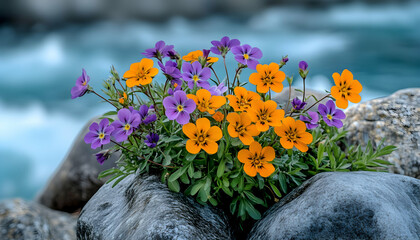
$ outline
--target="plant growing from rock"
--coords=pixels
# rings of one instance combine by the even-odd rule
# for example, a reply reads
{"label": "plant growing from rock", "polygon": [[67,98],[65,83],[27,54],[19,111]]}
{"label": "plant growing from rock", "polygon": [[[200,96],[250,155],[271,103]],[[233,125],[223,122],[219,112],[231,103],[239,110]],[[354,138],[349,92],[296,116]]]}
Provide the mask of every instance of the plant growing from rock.
{"label": "plant growing from rock", "polygon": [[[289,60],[284,56],[279,63],[260,64],[263,55],[260,49],[246,44],[241,45],[239,40],[224,37],[219,41],[213,41],[210,50],[196,50],[182,57],[172,46],[159,41],[154,48],[148,49],[142,54],[147,57],[131,65],[121,78],[115,69],[111,66],[111,75],[104,83],[103,97],[88,84],[90,79],[85,70],[72,89],[72,98],[80,97],[87,93],[93,93],[113,106],[113,110],[104,114],[100,123],[93,123],[84,140],[94,148],[101,148],[96,157],[100,165],[118,150],[122,153],[116,167],[102,172],[99,177],[110,177],[108,182],[116,185],[129,174],[158,174],[171,190],[195,197],[199,203],[219,206],[243,222],[251,218],[257,220],[265,210],[303,182],[318,173],[330,171],[384,171],[389,163],[379,157],[391,153],[396,147],[379,145],[374,151],[371,144],[364,151],[359,147],[347,145],[341,120],[347,116],[337,107],[346,108],[349,101],[359,103],[362,86],[349,70],[333,74],[335,85],[322,99],[306,95],[305,82],[309,72],[308,64],[302,60],[299,65],[299,74],[303,81],[302,97],[288,100],[284,107],[272,100],[272,92],[282,92],[286,78],[290,90],[293,79],[280,70]],[[237,69],[230,74],[225,61],[231,52],[238,63]],[[253,71],[248,81],[240,81],[240,75],[247,67]],[[212,66],[222,62],[225,72],[217,74]],[[307,101],[312,97],[316,103],[308,107]],[[152,59],[156,59],[162,74],[158,76],[159,70]],[[325,105],[319,103],[326,98],[330,99]],[[210,52],[221,57],[210,57]],[[107,148],[109,141],[115,144]]]}

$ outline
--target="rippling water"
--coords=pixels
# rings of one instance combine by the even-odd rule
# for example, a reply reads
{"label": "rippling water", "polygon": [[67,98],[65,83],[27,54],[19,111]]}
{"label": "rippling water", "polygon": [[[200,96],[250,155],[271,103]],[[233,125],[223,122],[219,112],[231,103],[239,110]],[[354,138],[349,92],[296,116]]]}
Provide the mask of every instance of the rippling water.
{"label": "rippling water", "polygon": [[[32,31],[22,32],[8,26],[0,27],[0,171],[0,198],[19,196],[30,199],[43,186],[65,155],[78,132],[88,119],[109,109],[107,105],[99,103],[93,95],[70,101],[70,90],[75,80],[81,73],[81,68],[85,68],[90,76],[92,85],[98,88],[102,80],[108,77],[109,66],[114,65],[122,75],[128,69],[130,64],[142,58],[141,52],[151,47],[159,40],[175,45],[176,50],[182,54],[198,49],[209,48],[211,40],[217,40],[226,35],[259,48],[264,52],[262,63],[277,62],[288,53],[290,61],[283,70],[289,75],[297,75],[297,62],[305,59],[310,65],[309,87],[317,89],[329,89],[332,83],[331,73],[348,68],[363,85],[362,100],[388,95],[399,89],[420,86],[420,3],[412,3],[403,5],[349,5],[320,10],[309,10],[298,8],[272,8],[245,19],[222,16],[217,16],[193,21],[182,18],[176,18],[160,23],[136,22],[99,22],[87,24],[67,25],[59,29],[46,30],[41,26],[35,26]],[[227,64],[233,69],[236,64],[231,55]],[[251,71],[246,70],[241,78],[246,80]],[[215,71],[222,72],[222,65],[218,64]]]}

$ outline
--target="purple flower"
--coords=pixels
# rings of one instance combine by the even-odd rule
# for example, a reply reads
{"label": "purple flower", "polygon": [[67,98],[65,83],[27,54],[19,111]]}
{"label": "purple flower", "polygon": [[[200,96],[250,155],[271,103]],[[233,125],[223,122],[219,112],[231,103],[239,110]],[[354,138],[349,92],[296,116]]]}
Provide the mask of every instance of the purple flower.
{"label": "purple flower", "polygon": [[289,60],[287,56],[285,57],[283,57],[281,61],[281,62],[285,64],[285,62],[286,64]]}
{"label": "purple flower", "polygon": [[230,49],[236,46],[238,46],[240,45],[240,41],[238,39],[234,39],[230,40],[230,38],[226,36],[219,41],[213,41],[210,43],[214,46],[210,48],[210,51],[214,53],[215,54],[225,56]]}
{"label": "purple flower", "polygon": [[90,78],[86,73],[85,69],[82,69],[82,75],[76,80],[76,84],[71,90],[71,98],[74,99],[82,96],[87,92],[88,88],[88,83],[90,80]]}
{"label": "purple flower", "polygon": [[303,71],[306,71],[308,67],[308,64],[304,61],[300,61],[299,64],[299,69]]}
{"label": "purple flower", "polygon": [[151,106],[150,108],[146,105],[142,105],[139,110],[138,112],[140,116],[140,124],[143,124],[147,125],[157,120],[156,114],[153,114],[149,115],[149,110],[151,110]]}
{"label": "purple flower", "polygon": [[168,94],[172,96],[174,93],[175,92],[183,89],[181,87],[180,85],[177,85],[174,89],[170,88],[168,90]]}
{"label": "purple flower", "polygon": [[255,70],[257,65],[259,64],[258,59],[261,59],[263,55],[260,49],[255,47],[253,49],[250,45],[246,44],[245,45],[233,47],[232,52],[235,56],[235,60],[244,65],[247,65],[250,69],[254,69]]}
{"label": "purple flower", "polygon": [[302,110],[307,103],[302,101],[297,97],[296,98],[292,100],[292,105],[295,110]]}
{"label": "purple flower", "polygon": [[188,99],[185,92],[183,91],[176,91],[173,96],[169,96],[163,99],[163,104],[166,110],[165,113],[169,120],[176,120],[179,124],[183,125],[189,122],[190,116],[188,115],[194,111],[196,107],[196,103],[192,99]]}
{"label": "purple flower", "polygon": [[96,154],[95,155],[97,160],[99,164],[103,165],[104,162],[109,158],[111,154],[111,150],[110,149],[106,149],[106,150],[101,151]]}
{"label": "purple flower", "polygon": [[342,110],[336,109],[336,107],[333,100],[329,100],[326,104],[327,105],[321,104],[318,107],[318,111],[323,117],[323,119],[328,126],[334,126],[338,128],[342,128],[343,124],[340,119],[344,119],[347,117],[346,116]]}
{"label": "purple flower", "polygon": [[85,135],[84,140],[87,144],[91,144],[91,149],[95,149],[109,143],[111,139],[110,138],[111,133],[114,131],[114,127],[109,125],[109,119],[105,118],[101,120],[99,124],[95,122],[90,125],[89,129],[90,131]]}
{"label": "purple flower", "polygon": [[306,126],[308,129],[312,129],[316,128],[319,124],[318,125],[319,117],[318,113],[312,111],[308,111],[308,113],[309,117],[308,117],[301,115],[300,118],[301,121],[307,122],[306,125]]}
{"label": "purple flower", "polygon": [[180,56],[179,55],[175,50],[171,49],[172,50],[168,50],[167,54],[170,59],[172,59],[176,60],[180,59]]}
{"label": "purple flower", "polygon": [[155,44],[155,48],[151,48],[146,50],[142,54],[146,56],[146,57],[153,58],[153,57],[159,59],[169,56],[168,52],[172,50],[173,50],[174,46],[172,45],[165,45],[165,42],[163,41],[159,41]]}
{"label": "purple flower", "polygon": [[146,140],[144,141],[147,146],[151,148],[152,148],[156,147],[157,143],[159,140],[159,135],[155,133],[150,133],[150,134],[146,136]]}
{"label": "purple flower", "polygon": [[225,86],[223,82],[221,83],[217,86],[212,86],[208,88],[205,89],[207,90],[212,94],[210,95],[217,96],[222,96],[224,92],[225,93],[228,89],[229,88]]}
{"label": "purple flower", "polygon": [[207,80],[210,78],[211,74],[210,68],[206,67],[202,68],[201,64],[197,61],[196,61],[192,63],[192,64],[188,62],[184,62],[182,66],[182,70],[183,72],[182,76],[185,81],[187,81],[189,89],[193,89],[194,88],[194,84],[196,83],[198,87],[206,88],[210,87],[210,85]]}
{"label": "purple flower", "polygon": [[167,61],[164,66],[163,63],[159,62],[158,63],[161,68],[162,72],[171,80],[172,85],[176,84],[175,83],[179,85],[182,85],[181,74],[180,70],[177,67],[177,63],[172,61]]}
{"label": "purple flower", "polygon": [[118,111],[118,120],[115,121],[111,124],[115,129],[112,135],[116,140],[118,142],[122,142],[127,140],[129,135],[134,131],[134,129],[138,127],[141,121],[139,112],[136,110],[131,111],[128,109],[122,109]]}

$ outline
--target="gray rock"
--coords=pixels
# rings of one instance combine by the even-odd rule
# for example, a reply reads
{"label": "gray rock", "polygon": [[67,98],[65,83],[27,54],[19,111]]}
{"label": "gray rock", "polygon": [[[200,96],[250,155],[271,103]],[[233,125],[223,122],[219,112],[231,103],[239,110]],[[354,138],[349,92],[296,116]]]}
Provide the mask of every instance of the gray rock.
{"label": "gray rock", "polygon": [[73,212],[80,211],[86,203],[104,183],[106,180],[98,180],[98,173],[115,166],[115,161],[118,159],[119,155],[115,154],[102,165],[102,166],[98,163],[94,154],[100,151],[100,149],[93,150],[90,146],[84,142],[84,137],[88,131],[88,127],[95,119],[84,126],[84,127],[77,137],[64,160],[49,181],[44,189],[37,196],[36,201],[52,209],[68,212]]}
{"label": "gray rock", "polygon": [[114,239],[231,239],[232,235],[227,218],[219,211],[209,206],[204,206],[199,204],[192,199],[183,195],[182,193],[176,193],[169,191],[165,185],[160,182],[158,177],[154,176],[142,177],[131,175],[112,188],[112,184],[104,185],[90,200],[83,209],[79,217],[77,224],[77,235],[78,239],[96,239],[94,240]]}
{"label": "gray rock", "polygon": [[308,180],[268,210],[264,218],[255,224],[248,239],[359,239],[376,239],[380,240],[411,239],[419,239],[420,233],[420,180],[405,176],[387,173],[369,172],[353,172],[343,173],[336,172],[332,173],[321,173]]}
{"label": "gray rock", "polygon": [[54,240],[58,239],[63,240],[69,240],[76,239],[76,217],[69,214],[56,211],[47,208],[39,204],[32,202],[27,202],[21,199],[12,199],[0,202],[0,239],[5,240],[11,239],[20,240],[25,240],[29,239],[36,240]]}
{"label": "gray rock", "polygon": [[387,160],[394,164],[390,169],[391,172],[402,174],[420,179],[420,88],[409,89],[401,90],[387,97],[373,100],[353,106],[346,111],[347,117],[344,122],[349,132],[347,135],[350,144],[366,146],[369,139],[377,144],[385,137],[385,145],[394,145],[399,148],[391,154],[383,157],[383,159]]}
{"label": "gray rock", "polygon": [[[288,107],[286,111],[287,102],[289,98],[289,89],[288,87],[284,87],[283,91],[279,93],[274,95],[272,99],[276,102],[281,105],[283,110],[284,108],[287,113],[291,108],[291,102]],[[305,99],[306,98],[311,95],[313,95],[319,100],[328,94],[310,89],[306,89],[305,95]],[[292,87],[290,102],[291,101],[296,97],[300,97],[298,98],[302,100],[302,95],[304,95],[300,92],[296,91],[294,87]],[[307,102],[309,103],[304,107],[306,108],[312,106],[316,101],[311,97]],[[311,111],[317,111],[318,107],[319,104],[313,106],[310,110]],[[325,103],[329,99],[325,99],[320,102],[321,103]]]}

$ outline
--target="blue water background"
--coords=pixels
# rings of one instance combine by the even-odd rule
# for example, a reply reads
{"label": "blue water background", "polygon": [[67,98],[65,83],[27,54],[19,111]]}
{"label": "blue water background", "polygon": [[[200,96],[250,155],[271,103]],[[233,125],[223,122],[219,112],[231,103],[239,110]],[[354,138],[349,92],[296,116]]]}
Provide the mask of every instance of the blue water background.
{"label": "blue water background", "polygon": [[[310,65],[310,74],[307,82],[310,88],[321,90],[330,88],[333,83],[331,74],[348,68],[363,85],[362,101],[391,94],[399,89],[420,86],[420,3],[410,3],[397,5],[376,5],[370,6],[355,4],[316,10],[289,7],[268,9],[247,18],[215,15],[204,19],[193,20],[180,17],[157,23],[138,21],[110,22],[104,21],[81,24],[68,24],[58,29],[48,31],[42,26],[36,26],[27,32],[3,24],[0,30],[0,198],[20,197],[31,199],[43,186],[65,156],[80,129],[91,118],[112,108],[90,95],[74,100],[70,100],[70,90],[83,67],[91,77],[91,84],[97,89],[101,87],[101,82],[109,76],[109,68],[112,64],[122,75],[133,62],[137,62],[143,57],[140,53],[146,49],[153,47],[156,41],[161,40],[174,45],[176,50],[184,55],[191,51],[211,47],[210,40],[217,40],[226,35],[261,49],[264,53],[261,63],[279,62],[282,56],[288,54],[290,60],[283,70],[297,79],[297,63],[305,59]],[[231,78],[237,63],[230,54],[228,60]],[[224,78],[223,64],[217,63],[215,67],[220,76]],[[252,70],[245,70],[241,80],[246,80]]]}

